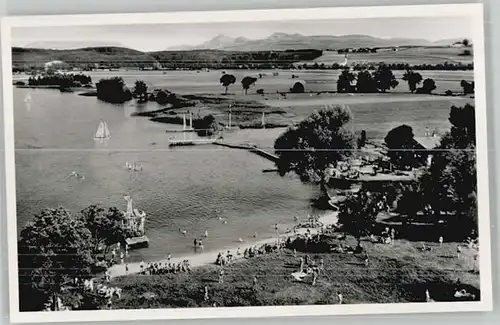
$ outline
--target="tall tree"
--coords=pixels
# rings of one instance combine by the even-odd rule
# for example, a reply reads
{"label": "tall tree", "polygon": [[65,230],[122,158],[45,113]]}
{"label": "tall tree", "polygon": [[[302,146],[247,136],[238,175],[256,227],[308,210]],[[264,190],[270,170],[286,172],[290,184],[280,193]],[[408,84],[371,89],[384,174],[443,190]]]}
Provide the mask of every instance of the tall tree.
{"label": "tall tree", "polygon": [[236,79],[234,75],[228,74],[223,74],[220,79],[220,81],[219,81],[222,86],[225,87],[225,94],[227,94],[228,88],[230,85],[235,83],[236,81]]}
{"label": "tall tree", "polygon": [[243,88],[246,96],[247,92],[251,85],[256,84],[254,83],[258,80],[256,79],[258,78],[252,77],[247,76],[243,78],[241,82]]}
{"label": "tall tree", "polygon": [[359,247],[362,236],[363,237],[371,234],[375,226],[376,218],[379,212],[378,203],[380,199],[377,195],[365,191],[361,191],[355,194],[349,194],[346,199],[342,204],[338,216],[338,221],[344,230],[352,234],[357,240]]}
{"label": "tall tree", "polygon": [[[61,296],[64,285],[76,278],[83,279],[91,277],[91,269],[94,264],[94,259],[92,255],[92,240],[90,231],[86,228],[82,219],[74,216],[62,207],[55,209],[44,209],[29,222],[21,231],[18,246],[20,305],[21,310],[29,311],[42,310],[45,302],[51,297],[54,302]],[[57,303],[51,308],[56,309]]]}
{"label": "tall tree", "polygon": [[356,86],[357,92],[362,93],[374,93],[378,92],[377,86],[377,82],[374,78],[372,74],[367,70],[362,71],[358,72],[357,77],[357,82]]}
{"label": "tall tree", "polygon": [[337,81],[337,90],[339,93],[343,93],[350,92],[352,87],[351,88],[351,84],[355,79],[355,75],[348,69],[343,69]]}
{"label": "tall tree", "polygon": [[328,106],[320,111],[314,113],[295,128],[291,128],[284,133],[276,140],[274,145],[275,151],[278,156],[277,166],[280,174],[283,175],[291,171],[295,172],[303,182],[310,182],[319,184],[324,194],[326,194],[327,188],[327,183],[329,179],[328,169],[338,161],[351,154],[355,145],[354,136],[350,130],[346,128],[346,124],[351,120],[351,114],[348,108],[339,106]]}
{"label": "tall tree", "polygon": [[411,92],[412,93],[416,91],[417,87],[422,81],[423,79],[420,73],[416,72],[412,70],[408,69],[404,74],[402,79],[408,83],[409,88]]}
{"label": "tall tree", "polygon": [[437,88],[434,80],[430,78],[428,78],[424,80],[423,83],[422,87],[421,87],[417,89],[417,93],[422,94],[430,94]]}
{"label": "tall tree", "polygon": [[434,153],[432,163],[428,171],[420,178],[426,201],[431,204],[435,213],[439,215],[441,211],[452,212],[457,216],[457,222],[460,226],[459,230],[465,235],[477,232],[477,203],[476,199],[477,187],[476,154],[476,147],[475,110],[474,106],[468,104],[463,107],[451,106],[449,121],[452,125],[450,131],[443,135],[441,142]]}
{"label": "tall tree", "polygon": [[123,240],[126,235],[123,225],[124,217],[123,213],[118,209],[114,207],[109,208],[107,211],[103,208],[97,205],[92,205],[79,212],[87,229],[91,232],[92,240],[92,246],[94,257],[102,251],[105,255],[111,246]]}
{"label": "tall tree", "polygon": [[147,94],[148,88],[146,83],[142,80],[138,80],[135,82],[134,95],[135,95],[142,101],[148,100],[147,99]]}
{"label": "tall tree", "polygon": [[389,131],[385,138],[385,143],[388,149],[388,156],[393,164],[398,168],[405,170],[408,166],[413,167],[417,164],[416,155],[417,153],[415,144],[414,135],[411,127],[407,125],[402,125]]}
{"label": "tall tree", "polygon": [[391,69],[386,65],[380,65],[378,69],[374,72],[374,76],[373,76],[377,84],[377,89],[384,93],[391,89],[396,88],[399,84]]}

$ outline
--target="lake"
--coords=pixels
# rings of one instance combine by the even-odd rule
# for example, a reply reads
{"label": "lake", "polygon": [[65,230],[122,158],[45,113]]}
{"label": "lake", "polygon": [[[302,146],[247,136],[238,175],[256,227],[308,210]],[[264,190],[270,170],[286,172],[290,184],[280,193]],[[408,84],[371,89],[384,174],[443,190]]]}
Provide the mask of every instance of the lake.
{"label": "lake", "polygon": [[[234,246],[239,237],[251,242],[254,231],[259,234],[259,239],[274,236],[274,223],[291,224],[294,216],[305,217],[310,211],[310,199],[317,196],[317,188],[300,183],[292,176],[282,178],[272,173],[263,173],[263,169],[274,168],[270,161],[249,152],[209,146],[168,149],[168,138],[173,135],[165,133],[166,128],[179,127],[155,123],[141,117],[130,117],[132,111],[156,108],[156,102],[137,107],[135,103],[116,105],[104,103],[94,98],[48,90],[15,89],[15,128],[18,232],[31,217],[45,207],[63,206],[75,213],[93,203],[126,209],[125,194],[133,197],[135,207],[147,213],[146,231],[150,241],[150,247],[131,253],[131,260],[152,260],[165,257],[169,253],[176,255],[192,253],[192,241],[208,230],[210,236],[204,240],[205,250],[214,250]],[[101,118],[107,122],[112,137],[105,143],[93,139]],[[135,161],[145,166],[143,172],[130,172],[124,164]],[[244,130],[244,137],[259,138],[260,130]],[[74,171],[85,176],[83,181],[68,176]],[[33,99],[31,105],[23,102],[28,91]],[[185,239],[179,232],[180,227],[189,233]],[[226,218],[228,223],[223,225],[218,217]],[[179,132],[176,137],[184,137]]]}

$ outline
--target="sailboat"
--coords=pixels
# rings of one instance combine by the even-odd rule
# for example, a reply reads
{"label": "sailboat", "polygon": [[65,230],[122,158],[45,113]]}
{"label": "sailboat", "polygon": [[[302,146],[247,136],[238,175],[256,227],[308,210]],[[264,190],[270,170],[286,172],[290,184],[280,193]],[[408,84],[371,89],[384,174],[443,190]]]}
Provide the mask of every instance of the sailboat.
{"label": "sailboat", "polygon": [[348,60],[348,56],[346,52],[344,62],[343,62],[339,65],[343,66],[347,66]]}
{"label": "sailboat", "polygon": [[263,128],[265,128],[265,112],[263,112],[262,115],[261,123]]}
{"label": "sailboat", "polygon": [[103,121],[101,121],[98,127],[98,129],[96,133],[94,138],[103,140],[104,139],[109,139],[110,137],[110,132],[107,123]]}
{"label": "sailboat", "polygon": [[25,98],[24,101],[26,103],[30,103],[32,102],[32,98],[30,93],[28,93]]}

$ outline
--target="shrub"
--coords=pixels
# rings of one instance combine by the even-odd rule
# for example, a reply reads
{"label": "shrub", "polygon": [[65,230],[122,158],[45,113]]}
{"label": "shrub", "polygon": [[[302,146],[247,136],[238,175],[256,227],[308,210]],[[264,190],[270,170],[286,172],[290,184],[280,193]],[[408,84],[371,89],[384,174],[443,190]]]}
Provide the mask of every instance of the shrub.
{"label": "shrub", "polygon": [[97,96],[100,100],[111,103],[123,103],[128,101],[132,99],[132,92],[126,87],[124,82],[122,78],[118,77],[114,77],[107,79],[102,79],[96,84],[97,92]]}
{"label": "shrub", "polygon": [[305,91],[305,87],[303,83],[301,82],[296,82],[290,90],[291,93],[304,93]]}

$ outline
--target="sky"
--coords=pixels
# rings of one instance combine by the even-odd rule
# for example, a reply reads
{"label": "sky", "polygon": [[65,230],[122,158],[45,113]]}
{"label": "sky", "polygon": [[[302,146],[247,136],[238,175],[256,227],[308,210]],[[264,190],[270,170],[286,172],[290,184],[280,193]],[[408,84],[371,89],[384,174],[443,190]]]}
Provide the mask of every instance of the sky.
{"label": "sky", "polygon": [[12,45],[23,47],[35,42],[97,42],[101,45],[118,45],[145,51],[163,50],[174,47],[185,45],[198,45],[211,39],[216,36],[221,34],[232,37],[238,37],[242,36],[251,39],[263,39],[276,32],[290,33],[299,33],[305,35],[340,35],[359,34],[387,38],[413,38],[426,39],[432,41],[457,38],[470,38],[472,34],[472,22],[463,17],[455,17],[427,18],[386,18],[286,21],[230,23],[141,25],[87,26],[19,28],[12,28]]}

